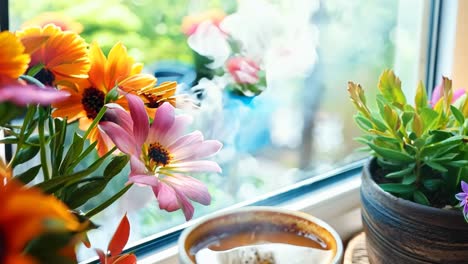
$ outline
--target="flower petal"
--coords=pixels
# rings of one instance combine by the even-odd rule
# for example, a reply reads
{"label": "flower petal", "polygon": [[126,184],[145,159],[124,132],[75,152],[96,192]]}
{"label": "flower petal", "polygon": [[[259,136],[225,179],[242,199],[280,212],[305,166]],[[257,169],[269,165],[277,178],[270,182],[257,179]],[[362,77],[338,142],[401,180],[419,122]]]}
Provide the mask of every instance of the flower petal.
{"label": "flower petal", "polygon": [[142,100],[138,96],[131,94],[127,94],[126,97],[129,105],[131,116],[133,120],[133,134],[135,137],[136,144],[140,146],[144,143],[148,135],[149,129],[149,122],[147,114]]}
{"label": "flower petal", "polygon": [[204,141],[203,140],[203,134],[199,131],[195,131],[191,133],[190,133],[179,138],[174,142],[169,145],[167,145],[168,150],[173,153],[177,151],[179,149],[184,147],[184,146],[193,144]]}
{"label": "flower petal", "polygon": [[462,206],[466,203],[466,199],[468,195],[467,194],[462,192],[463,193],[459,193],[455,195],[456,199],[460,201],[460,205]]}
{"label": "flower petal", "polygon": [[172,126],[175,120],[174,115],[174,110],[173,106],[168,103],[163,103],[163,105],[159,107],[156,113],[153,124],[151,126],[148,137],[146,143],[150,143],[159,142],[159,139],[163,138],[166,133]]}
{"label": "flower petal", "polygon": [[187,222],[189,220],[193,217],[194,212],[194,208],[193,206],[185,194],[176,189],[175,190],[176,194],[179,202]]}
{"label": "flower petal", "polygon": [[201,160],[197,161],[191,161],[179,163],[172,164],[170,165],[178,170],[176,171],[185,172],[216,172],[221,174],[222,170],[216,162],[207,160]]}
{"label": "flower petal", "polygon": [[200,159],[211,156],[217,153],[221,149],[222,145],[219,141],[215,140],[206,140],[206,141],[180,148],[177,152],[174,152],[175,159],[179,162],[180,161],[195,160]]}
{"label": "flower petal", "polygon": [[177,139],[182,136],[185,131],[187,127],[192,121],[192,117],[187,115],[179,115],[181,116],[176,116],[173,124],[170,129],[166,133],[164,138],[160,139],[160,143],[166,146],[170,145],[172,143]]}
{"label": "flower petal", "polygon": [[117,124],[112,122],[104,121],[100,122],[100,126],[103,131],[109,136],[117,147],[123,152],[127,154],[133,155],[137,154],[137,146],[133,135],[128,134],[124,129]]}
{"label": "flower petal", "polygon": [[138,157],[138,155],[131,155],[130,158],[131,171],[131,175],[136,174],[134,175],[141,174],[146,174],[146,169],[145,165]]}
{"label": "flower petal", "polygon": [[192,177],[187,176],[180,174],[176,174],[173,176],[164,178],[163,181],[166,182],[172,186],[178,191],[183,193],[190,199],[204,205],[209,205],[211,202],[211,197],[206,186],[200,181]]}
{"label": "flower petal", "polygon": [[464,193],[468,194],[468,183],[464,182],[466,181],[461,181],[461,187]]}
{"label": "flower petal", "polygon": [[29,104],[36,104],[47,105],[56,102],[62,101],[68,98],[71,95],[65,91],[60,91],[50,87],[46,88],[40,88],[36,86],[32,85],[19,85],[10,84],[0,88],[0,102],[9,101],[22,106]]}
{"label": "flower petal", "polygon": [[176,194],[175,190],[166,184],[162,182],[160,182],[157,186],[153,187],[153,191],[157,199],[159,204],[159,208],[165,210],[169,212],[177,211],[180,207]]}
{"label": "flower petal", "polygon": [[151,176],[144,174],[142,175],[133,175],[129,177],[129,182],[135,183],[139,185],[143,185],[156,186],[159,184],[159,180],[155,176]]}
{"label": "flower petal", "polygon": [[114,103],[110,103],[105,105],[107,108],[104,118],[107,121],[109,121],[117,124],[123,128],[128,134],[132,134],[133,132],[133,124],[134,122],[131,117],[129,113],[124,110],[120,105]]}

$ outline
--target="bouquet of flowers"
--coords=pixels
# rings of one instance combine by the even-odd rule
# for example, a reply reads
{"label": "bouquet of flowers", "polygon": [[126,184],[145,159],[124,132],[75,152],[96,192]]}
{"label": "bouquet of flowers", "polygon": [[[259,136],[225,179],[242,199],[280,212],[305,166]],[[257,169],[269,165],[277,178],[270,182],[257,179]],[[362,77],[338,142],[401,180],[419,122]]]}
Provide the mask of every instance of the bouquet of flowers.
{"label": "bouquet of flowers", "polygon": [[[185,115],[176,115],[175,109],[186,103],[176,92],[177,86],[175,82],[158,83],[154,76],[142,73],[143,65],[135,62],[122,43],[116,43],[106,57],[97,42],[89,44],[76,33],[63,30],[52,24],[41,27],[30,27],[18,32],[0,32],[0,128],[4,135],[0,143],[15,146],[12,156],[0,161],[0,195],[3,205],[0,215],[0,263],[77,263],[75,248],[82,240],[89,248],[93,242],[87,240],[86,231],[99,227],[91,219],[117,200],[134,185],[151,187],[161,209],[171,212],[182,209],[186,219],[191,219],[194,212],[193,201],[206,205],[210,204],[211,199],[207,189],[202,182],[190,176],[191,172],[222,172],[217,163],[206,159],[220,150],[222,144],[214,140],[205,140],[201,132],[197,131],[186,134],[191,118]],[[129,223],[125,215],[106,251],[97,250],[99,257],[103,263],[135,263],[136,257],[130,254],[120,255],[128,239]],[[108,184],[129,163],[130,169],[127,183],[106,200],[86,212],[80,211],[81,206],[102,192]],[[25,162],[34,163],[33,158],[38,156],[40,161],[36,164],[24,166]]]}

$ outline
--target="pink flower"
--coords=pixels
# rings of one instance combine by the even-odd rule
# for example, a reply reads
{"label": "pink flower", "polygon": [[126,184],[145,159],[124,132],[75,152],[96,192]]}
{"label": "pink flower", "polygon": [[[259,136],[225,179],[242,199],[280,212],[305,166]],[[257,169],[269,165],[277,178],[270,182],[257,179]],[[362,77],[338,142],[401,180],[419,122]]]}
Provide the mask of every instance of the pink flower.
{"label": "pink flower", "polygon": [[[443,90],[442,92],[443,87],[442,85],[438,85],[434,90],[432,95],[430,103],[433,108],[440,99],[441,99],[443,95]],[[457,89],[459,90],[454,90],[452,99],[452,103],[456,102],[461,96],[465,94],[465,89]]]}
{"label": "pink flower", "polygon": [[159,207],[170,212],[182,209],[187,220],[192,219],[194,208],[190,200],[206,205],[210,205],[211,197],[205,185],[200,181],[187,175],[192,172],[222,172],[217,162],[202,159],[213,155],[221,149],[222,144],[215,140],[204,140],[201,132],[197,131],[184,135],[184,131],[191,120],[188,116],[175,116],[174,109],[169,103],[165,103],[157,109],[153,123],[150,125],[143,103],[139,97],[131,94],[126,95],[129,104],[130,115],[119,106],[112,104],[108,105],[111,118],[111,121],[101,122],[100,126],[109,136],[120,150],[130,156],[131,170],[129,181],[141,185],[147,185],[151,186],[155,195],[159,202]]}
{"label": "pink flower", "polygon": [[258,82],[259,78],[258,73],[260,69],[258,65],[254,61],[244,57],[233,57],[228,60],[226,64],[227,69],[234,79],[236,83],[243,84],[254,84]]}
{"label": "pink flower", "polygon": [[18,81],[12,81],[0,85],[0,103],[7,101],[11,102],[17,105],[24,106],[28,104],[37,104],[46,105],[64,100],[70,95],[66,92],[57,90],[51,87],[47,87],[41,88],[37,86],[33,85],[27,85],[23,84]]}

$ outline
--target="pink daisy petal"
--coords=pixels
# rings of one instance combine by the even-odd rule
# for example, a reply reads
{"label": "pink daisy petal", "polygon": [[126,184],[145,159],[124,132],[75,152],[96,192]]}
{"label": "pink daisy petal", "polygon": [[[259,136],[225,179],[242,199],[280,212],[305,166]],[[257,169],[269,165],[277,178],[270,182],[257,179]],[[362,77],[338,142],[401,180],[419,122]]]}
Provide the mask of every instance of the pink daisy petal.
{"label": "pink daisy petal", "polygon": [[198,161],[191,161],[179,163],[171,164],[171,166],[175,168],[177,171],[184,172],[214,172],[221,173],[222,171],[218,164],[217,163],[213,161],[204,160],[200,160]]}
{"label": "pink daisy petal", "polygon": [[104,122],[100,122],[100,126],[105,133],[109,136],[117,147],[123,152],[130,155],[135,154],[137,153],[136,146],[136,144],[133,137],[127,133],[124,129],[115,123],[106,121],[102,121]]}
{"label": "pink daisy petal", "polygon": [[59,102],[64,100],[70,96],[68,92],[64,91],[60,91],[50,87],[40,88],[34,85],[9,84],[0,88],[0,102],[9,101],[13,103],[18,105],[23,106],[30,104],[34,104],[47,105],[52,103]]}
{"label": "pink daisy petal", "polygon": [[147,185],[152,186],[156,186],[159,184],[159,180],[155,176],[151,176],[144,174],[142,175],[131,175],[129,178],[129,182],[135,183],[141,186]]}
{"label": "pink daisy petal", "polygon": [[211,197],[206,186],[200,181],[192,177],[186,176],[181,174],[177,174],[171,177],[165,177],[163,180],[172,186],[177,190],[185,194],[189,199],[204,205],[209,205],[211,202]]}
{"label": "pink daisy petal", "polygon": [[175,119],[174,116],[174,108],[170,104],[166,102],[161,106],[157,109],[153,123],[150,128],[148,136],[146,143],[150,143],[159,142],[159,139],[170,129],[173,124]]}
{"label": "pink daisy petal", "polygon": [[194,207],[184,193],[180,192],[179,190],[175,189],[175,191],[177,195],[178,200],[183,211],[186,221],[188,221],[193,217],[194,211]]}
{"label": "pink daisy petal", "polygon": [[133,132],[133,121],[131,117],[120,105],[114,103],[111,103],[104,105],[108,108],[105,114],[105,120],[108,121],[116,123],[124,129],[128,134],[132,134]]}
{"label": "pink daisy petal", "polygon": [[163,145],[169,145],[182,136],[185,131],[185,130],[192,121],[192,117],[187,115],[183,115],[179,116],[176,116],[173,124],[171,127],[164,136],[163,138],[160,138],[160,143]]}
{"label": "pink daisy petal", "polygon": [[176,152],[181,148],[185,146],[201,142],[203,141],[203,136],[201,132],[199,131],[195,131],[191,133],[181,137],[171,144],[167,146],[167,149],[172,153]]}
{"label": "pink daisy petal", "polygon": [[173,152],[175,157],[178,162],[190,160],[195,160],[203,158],[209,157],[215,154],[221,149],[222,145],[219,141],[213,140],[206,140],[195,145],[191,145],[188,147],[181,148],[177,151]]}
{"label": "pink daisy petal", "polygon": [[146,174],[146,168],[144,163],[135,155],[131,155],[130,158],[131,171],[131,175],[136,174],[134,175],[141,174]]}
{"label": "pink daisy petal", "polygon": [[131,116],[133,120],[133,133],[135,137],[135,140],[138,145],[142,145],[145,141],[148,135],[149,129],[149,123],[148,116],[145,109],[143,102],[138,96],[131,94],[127,94],[126,97],[129,105]]}
{"label": "pink daisy petal", "polygon": [[157,199],[159,204],[159,208],[165,210],[169,212],[177,211],[180,207],[179,201],[178,201],[176,193],[174,189],[162,182],[161,181],[158,185],[153,187],[153,191]]}

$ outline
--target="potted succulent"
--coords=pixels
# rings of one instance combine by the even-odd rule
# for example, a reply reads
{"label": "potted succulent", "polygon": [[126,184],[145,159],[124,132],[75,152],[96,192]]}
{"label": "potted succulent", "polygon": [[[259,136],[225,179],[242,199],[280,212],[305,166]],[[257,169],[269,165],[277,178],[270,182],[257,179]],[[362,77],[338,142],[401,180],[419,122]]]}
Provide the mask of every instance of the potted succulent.
{"label": "potted succulent", "polygon": [[442,85],[435,90],[431,101],[429,101],[422,82],[418,86],[413,105],[408,102],[401,88],[401,82],[390,69],[381,74],[378,86],[380,92],[376,97],[376,110],[371,110],[366,101],[364,91],[360,85],[349,81],[348,90],[350,97],[358,112],[355,116],[356,123],[365,133],[357,140],[366,145],[366,149],[374,156],[366,165],[363,171],[361,191],[363,225],[366,233],[368,254],[371,263],[466,263],[468,256],[468,225],[466,221],[468,213],[467,199],[468,157],[468,100],[462,98],[456,99],[464,94],[464,90],[453,92],[450,79],[444,78]]}

